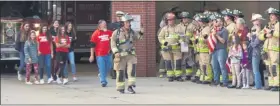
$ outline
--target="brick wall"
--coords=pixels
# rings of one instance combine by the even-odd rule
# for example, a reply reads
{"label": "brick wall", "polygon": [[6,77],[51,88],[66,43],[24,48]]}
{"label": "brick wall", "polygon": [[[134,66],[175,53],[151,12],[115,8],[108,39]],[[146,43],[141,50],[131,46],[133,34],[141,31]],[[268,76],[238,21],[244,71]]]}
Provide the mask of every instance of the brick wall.
{"label": "brick wall", "polygon": [[136,43],[136,51],[138,62],[136,70],[137,70],[137,76],[140,77],[151,77],[155,76],[157,71],[156,68],[156,20],[155,22],[156,16],[155,11],[156,7],[155,5],[155,1],[143,2],[132,2],[126,1],[128,2],[122,2],[112,1],[112,5],[111,3],[112,9],[112,21],[115,21],[115,12],[119,10],[130,14],[141,15],[141,20],[145,28],[144,39]]}

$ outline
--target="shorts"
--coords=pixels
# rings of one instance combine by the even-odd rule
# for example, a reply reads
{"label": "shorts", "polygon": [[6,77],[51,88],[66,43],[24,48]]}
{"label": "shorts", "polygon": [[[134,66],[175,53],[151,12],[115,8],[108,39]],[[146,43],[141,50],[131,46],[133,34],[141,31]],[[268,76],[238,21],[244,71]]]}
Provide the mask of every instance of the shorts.
{"label": "shorts", "polygon": [[57,62],[59,62],[63,61],[64,62],[68,60],[68,53],[66,52],[56,52],[56,58]]}

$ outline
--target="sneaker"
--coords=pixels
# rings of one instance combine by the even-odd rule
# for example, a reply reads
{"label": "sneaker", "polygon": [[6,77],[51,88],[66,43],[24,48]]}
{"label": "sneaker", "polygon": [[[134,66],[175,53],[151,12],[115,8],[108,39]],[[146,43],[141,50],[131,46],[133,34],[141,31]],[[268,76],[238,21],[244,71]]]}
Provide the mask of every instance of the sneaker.
{"label": "sneaker", "polygon": [[77,77],[73,77],[73,81],[77,81],[78,80]]}
{"label": "sneaker", "polygon": [[102,87],[106,87],[108,85],[104,83],[101,84]]}
{"label": "sneaker", "polygon": [[119,89],[116,91],[118,91],[122,94],[126,93],[125,92],[125,90],[123,89]]}
{"label": "sneaker", "polygon": [[57,78],[56,82],[58,83],[56,84],[61,84],[62,83],[60,79],[61,78]]}
{"label": "sneaker", "polygon": [[256,90],[261,90],[263,88],[258,88],[254,87],[251,89]]}
{"label": "sneaker", "polygon": [[18,70],[17,74],[18,76],[18,80],[21,81],[22,81],[22,76]]}
{"label": "sneaker", "polygon": [[68,83],[68,79],[66,78],[64,78],[63,81],[63,85],[67,84]]}
{"label": "sneaker", "polygon": [[243,86],[242,89],[249,89],[250,87],[248,84],[247,86]]}
{"label": "sneaker", "polygon": [[98,78],[100,78],[100,74],[98,74]]}
{"label": "sneaker", "polygon": [[35,80],[34,83],[38,85],[39,84],[41,83],[37,80]]}
{"label": "sneaker", "polygon": [[52,78],[49,78],[47,83],[49,84],[54,80]]}
{"label": "sneaker", "polygon": [[44,79],[41,79],[40,82],[40,84],[44,84]]}
{"label": "sneaker", "polygon": [[29,81],[25,83],[28,85],[32,85],[33,83]]}

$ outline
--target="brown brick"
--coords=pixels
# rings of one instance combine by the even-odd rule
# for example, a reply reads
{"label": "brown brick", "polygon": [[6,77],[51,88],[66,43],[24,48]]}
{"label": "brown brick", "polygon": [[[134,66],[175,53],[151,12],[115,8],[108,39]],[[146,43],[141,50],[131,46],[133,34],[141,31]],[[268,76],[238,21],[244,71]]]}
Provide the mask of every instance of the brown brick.
{"label": "brown brick", "polygon": [[115,21],[115,12],[119,10],[125,12],[127,12],[131,14],[137,14],[141,15],[141,20],[144,26],[145,30],[144,36],[145,36],[143,40],[141,41],[136,42],[136,50],[138,62],[137,65],[137,76],[140,77],[148,77],[155,76],[157,71],[156,70],[156,42],[156,33],[155,29],[156,29],[155,5],[155,1],[143,2],[133,2],[125,1],[127,2],[112,1],[112,21]]}

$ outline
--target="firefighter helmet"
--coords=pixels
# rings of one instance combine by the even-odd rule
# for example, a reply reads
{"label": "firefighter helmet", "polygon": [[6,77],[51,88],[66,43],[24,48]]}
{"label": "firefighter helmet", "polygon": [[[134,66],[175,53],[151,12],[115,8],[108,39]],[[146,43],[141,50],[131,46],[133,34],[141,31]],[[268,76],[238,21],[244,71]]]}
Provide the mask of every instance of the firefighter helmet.
{"label": "firefighter helmet", "polygon": [[226,9],[222,11],[221,10],[221,14],[227,16],[233,16],[233,14],[231,10],[230,9]]}
{"label": "firefighter helmet", "polygon": [[184,11],[180,13],[179,16],[181,18],[191,18],[190,13],[185,11]]}
{"label": "firefighter helmet", "polygon": [[266,9],[266,13],[271,14],[273,14],[280,15],[280,11],[274,8],[270,7],[267,11]]}
{"label": "firefighter helmet", "polygon": [[133,21],[133,17],[132,16],[128,14],[124,14],[121,18],[121,21],[125,22],[126,21]]}
{"label": "firefighter helmet", "polygon": [[232,12],[234,16],[239,16],[237,17],[243,18],[244,17],[243,13],[239,10],[236,9],[232,11]]}
{"label": "firefighter helmet", "polygon": [[168,14],[167,12],[165,16],[167,20],[171,20],[175,19],[175,14],[170,12]]}

